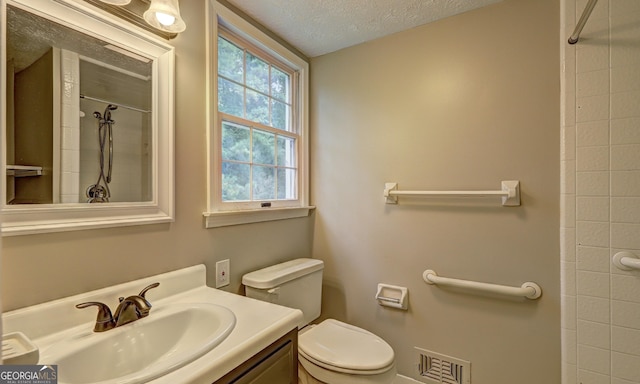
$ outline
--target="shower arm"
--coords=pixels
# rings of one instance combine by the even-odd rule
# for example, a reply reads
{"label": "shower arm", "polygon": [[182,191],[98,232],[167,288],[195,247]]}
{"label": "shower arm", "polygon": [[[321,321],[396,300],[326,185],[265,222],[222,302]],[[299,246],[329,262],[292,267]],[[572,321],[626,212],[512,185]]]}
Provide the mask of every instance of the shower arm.
{"label": "shower arm", "polygon": [[574,30],[573,34],[569,37],[568,42],[570,44],[575,44],[579,41],[580,35],[598,0],[589,0]]}

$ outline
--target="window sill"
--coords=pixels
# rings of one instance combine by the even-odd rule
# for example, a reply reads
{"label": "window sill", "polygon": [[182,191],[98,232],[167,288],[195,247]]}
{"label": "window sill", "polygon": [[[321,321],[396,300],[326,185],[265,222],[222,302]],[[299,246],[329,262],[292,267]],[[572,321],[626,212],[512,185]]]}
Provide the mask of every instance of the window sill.
{"label": "window sill", "polygon": [[207,212],[202,213],[205,218],[205,228],[213,228],[261,222],[280,220],[304,217],[308,216],[310,211],[316,207],[312,206],[304,206],[306,207],[282,208],[267,208],[259,210],[237,211]]}

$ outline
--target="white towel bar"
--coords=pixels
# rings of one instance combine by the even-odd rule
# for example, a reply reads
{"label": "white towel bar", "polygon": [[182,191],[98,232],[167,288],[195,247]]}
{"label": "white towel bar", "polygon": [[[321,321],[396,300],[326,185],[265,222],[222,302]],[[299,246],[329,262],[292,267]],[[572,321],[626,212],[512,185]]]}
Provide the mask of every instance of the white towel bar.
{"label": "white towel bar", "polygon": [[627,270],[640,269],[640,259],[634,253],[624,251],[616,253],[612,258],[612,263],[618,268],[622,270]]}
{"label": "white towel bar", "polygon": [[397,189],[398,187],[397,183],[385,183],[384,195],[387,204],[397,204],[399,196],[430,197],[478,197],[497,196],[502,197],[502,206],[520,206],[520,190],[519,181],[502,181],[501,186],[501,190],[479,191],[402,191]]}
{"label": "white towel bar", "polygon": [[426,283],[447,286],[470,289],[490,293],[495,293],[510,296],[525,297],[529,299],[537,299],[542,295],[542,290],[540,286],[533,282],[526,282],[521,285],[521,287],[513,287],[480,282],[471,281],[452,278],[441,277],[437,275],[435,271],[431,270],[425,270],[423,273],[423,279]]}

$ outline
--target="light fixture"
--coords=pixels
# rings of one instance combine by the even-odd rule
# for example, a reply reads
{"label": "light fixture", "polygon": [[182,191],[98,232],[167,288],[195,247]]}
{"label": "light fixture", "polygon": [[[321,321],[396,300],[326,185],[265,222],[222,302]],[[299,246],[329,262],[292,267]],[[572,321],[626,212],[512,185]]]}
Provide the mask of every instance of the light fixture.
{"label": "light fixture", "polygon": [[100,0],[104,3],[121,6],[129,4],[132,1],[130,0]]}
{"label": "light fixture", "polygon": [[163,31],[178,33],[182,32],[186,29],[186,25],[180,14],[178,0],[151,0],[151,4],[148,10],[144,12],[143,17],[148,24]]}

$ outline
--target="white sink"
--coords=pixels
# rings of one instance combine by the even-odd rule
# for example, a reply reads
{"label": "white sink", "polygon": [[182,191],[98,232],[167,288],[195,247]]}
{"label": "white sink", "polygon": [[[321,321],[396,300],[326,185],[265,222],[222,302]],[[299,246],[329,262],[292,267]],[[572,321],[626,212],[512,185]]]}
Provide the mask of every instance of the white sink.
{"label": "white sink", "polygon": [[211,350],[228,336],[234,328],[236,321],[234,314],[228,309],[218,305],[206,303],[172,303],[163,307],[155,306],[147,317],[105,332],[97,333],[92,331],[92,325],[76,327],[78,331],[42,350],[40,356],[41,364],[58,364],[58,384],[127,384],[144,383],[173,371],[195,360]]}

